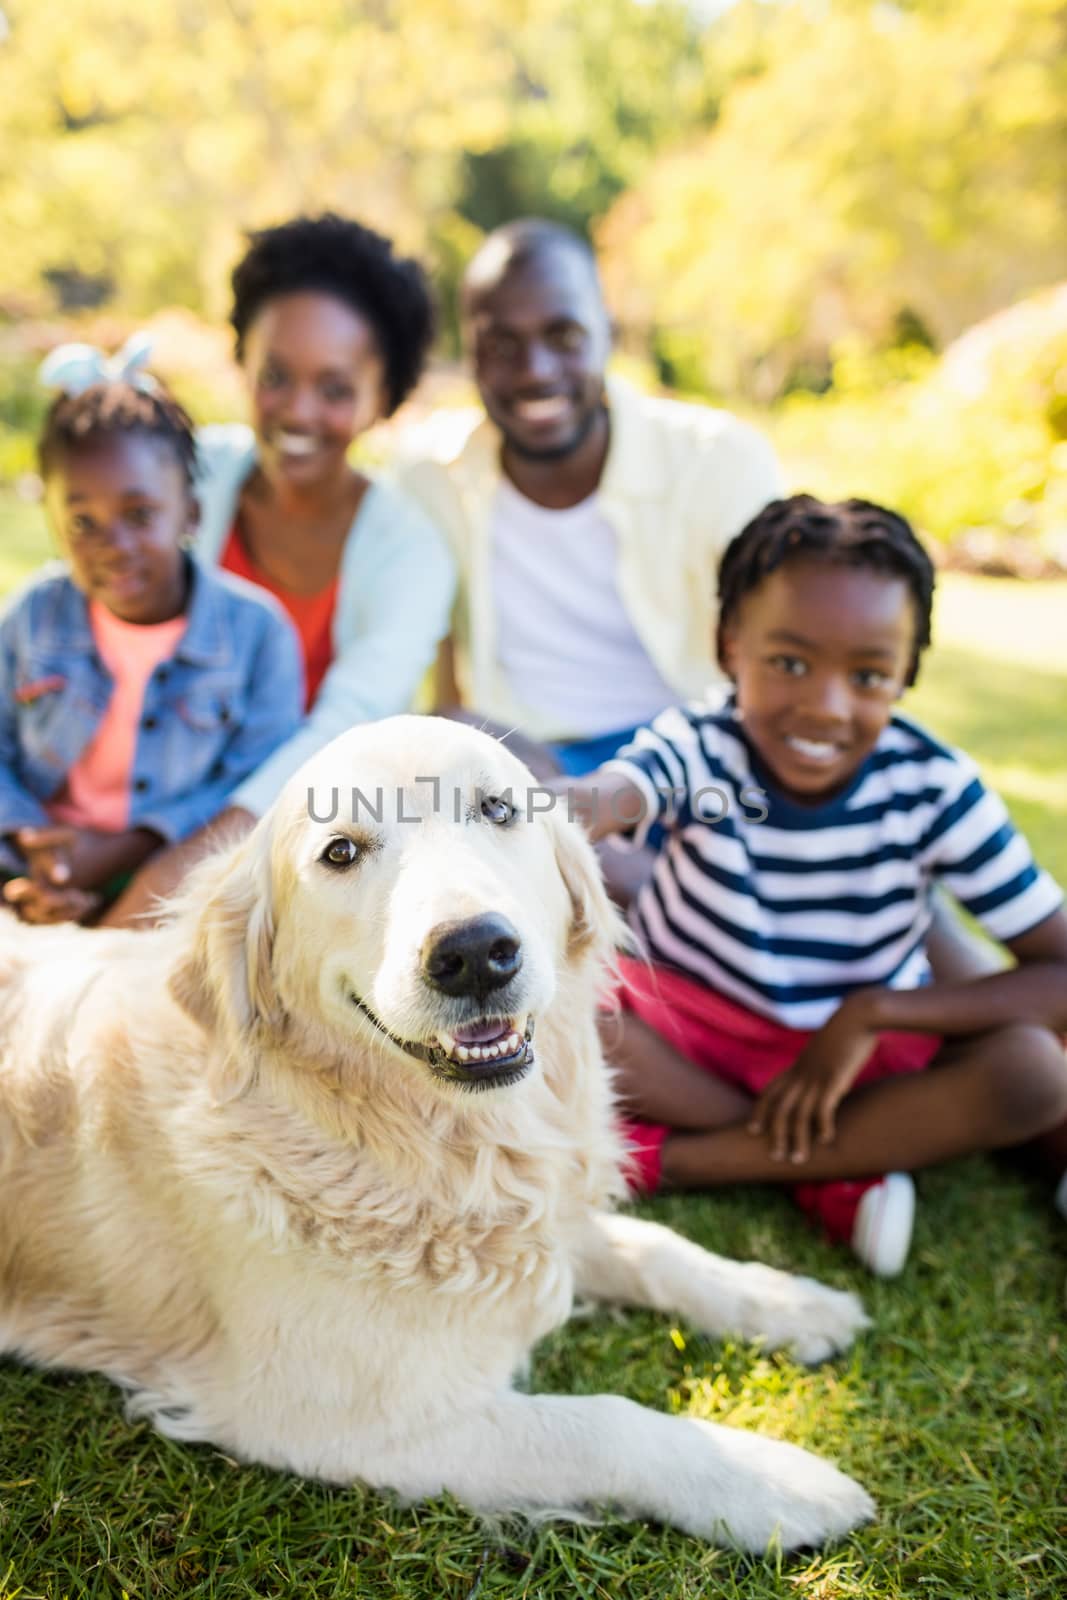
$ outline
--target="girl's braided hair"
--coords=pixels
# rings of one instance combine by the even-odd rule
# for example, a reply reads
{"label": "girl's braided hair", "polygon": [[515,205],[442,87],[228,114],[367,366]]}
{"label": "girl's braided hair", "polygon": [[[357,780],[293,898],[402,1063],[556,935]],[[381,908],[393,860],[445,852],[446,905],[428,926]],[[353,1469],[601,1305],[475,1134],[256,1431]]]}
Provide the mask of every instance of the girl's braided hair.
{"label": "girl's braided hair", "polygon": [[735,619],[742,599],[779,567],[799,557],[810,557],[831,564],[862,568],[905,579],[914,601],[916,634],[906,685],[914,684],[923,650],[930,644],[932,599],[935,580],[934,565],[908,522],[899,514],[862,498],[827,504],[810,495],[800,494],[769,503],[728,545],[719,567],[719,614],[716,643],[720,665],[724,658],[724,632]]}
{"label": "girl's braided hair", "polygon": [[137,434],[164,442],[174,451],[191,489],[195,480],[197,459],[193,423],[183,407],[157,380],[140,379],[135,382],[120,380],[96,383],[76,394],[60,393],[48,411],[37,447],[40,475],[46,480],[66,451],[89,447],[115,434]]}

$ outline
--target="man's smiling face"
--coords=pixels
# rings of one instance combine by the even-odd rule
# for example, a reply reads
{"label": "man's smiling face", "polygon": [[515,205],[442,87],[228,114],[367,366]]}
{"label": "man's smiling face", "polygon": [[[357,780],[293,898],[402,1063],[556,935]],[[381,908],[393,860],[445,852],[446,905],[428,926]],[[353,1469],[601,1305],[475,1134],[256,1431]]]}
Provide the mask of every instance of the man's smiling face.
{"label": "man's smiling face", "polygon": [[592,263],[579,248],[547,242],[515,264],[503,262],[497,275],[489,273],[467,288],[463,306],[465,335],[483,405],[512,451],[529,460],[560,460],[582,446],[603,407],[603,376],[611,341],[610,325]]}

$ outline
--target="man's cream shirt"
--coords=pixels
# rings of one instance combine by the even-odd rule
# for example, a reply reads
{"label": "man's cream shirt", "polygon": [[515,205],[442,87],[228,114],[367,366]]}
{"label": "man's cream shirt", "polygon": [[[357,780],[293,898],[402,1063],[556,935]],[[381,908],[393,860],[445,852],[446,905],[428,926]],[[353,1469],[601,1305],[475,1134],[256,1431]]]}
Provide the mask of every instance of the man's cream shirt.
{"label": "man's cream shirt", "polygon": [[[621,599],[650,657],[681,703],[702,693],[721,675],[713,657],[718,563],[727,544],[762,507],[782,493],[782,479],[773,451],[760,434],[725,411],[645,395],[616,378],[607,382],[611,428],[609,452],[598,490],[598,505],[615,530],[618,543],[618,582]],[[538,739],[568,738],[572,731],[546,725],[535,710],[518,703],[498,665],[491,576],[490,517],[501,475],[499,431],[487,418],[443,416],[420,433],[421,456],[397,465],[396,480],[420,503],[451,543],[461,576],[453,626],[457,680],[465,706]]]}

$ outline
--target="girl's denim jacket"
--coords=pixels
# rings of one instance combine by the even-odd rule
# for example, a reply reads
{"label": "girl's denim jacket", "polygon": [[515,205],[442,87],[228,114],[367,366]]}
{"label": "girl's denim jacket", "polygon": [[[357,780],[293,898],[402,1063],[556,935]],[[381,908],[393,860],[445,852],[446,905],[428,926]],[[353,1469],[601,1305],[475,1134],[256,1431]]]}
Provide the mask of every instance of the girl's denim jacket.
{"label": "girl's denim jacket", "polygon": [[[232,791],[298,728],[303,713],[303,672],[299,644],[288,619],[271,597],[230,575],[212,573],[189,557],[188,625],[171,658],[157,666],[146,687],[131,776],[129,826],[150,829],[170,843],[190,834],[224,808]],[[99,726],[114,684],[95,647],[86,600],[63,566],[52,563],[7,604],[0,618],[0,835],[50,820],[43,803],[55,797]],[[0,867],[11,871],[11,853],[5,848]]]}

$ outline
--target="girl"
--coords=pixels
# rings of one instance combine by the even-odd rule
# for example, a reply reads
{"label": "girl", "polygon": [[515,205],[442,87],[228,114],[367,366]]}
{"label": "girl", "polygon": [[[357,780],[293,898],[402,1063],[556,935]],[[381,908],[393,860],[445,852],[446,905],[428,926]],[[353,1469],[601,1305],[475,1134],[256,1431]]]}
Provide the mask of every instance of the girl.
{"label": "girl", "polygon": [[[297,219],[252,235],[250,248],[234,271],[231,321],[249,395],[253,425],[206,428],[197,439],[203,469],[198,553],[204,562],[220,565],[269,591],[283,604],[300,633],[307,675],[308,715],[298,733],[237,788],[223,820],[229,831],[249,828],[306,758],[354,723],[406,711],[448,628],[454,585],[453,563],[444,541],[418,508],[389,484],[349,465],[349,449],[363,432],[394,412],[418,382],[433,335],[432,305],[424,276],[416,262],[397,257],[389,240],[353,221],[330,215]],[[173,886],[210,840],[202,837],[154,862],[108,920],[121,922],[141,913],[154,895]]]}
{"label": "girl", "polygon": [[188,553],[198,516],[193,490],[195,449],[190,419],[164,388],[140,369],[147,347],[139,340],[110,365],[88,346],[62,346],[45,364],[43,375],[64,390],[48,413],[39,447],[46,507],[66,564],[47,568],[9,602],[0,621],[0,830],[8,873],[3,896],[28,921],[82,920],[98,909],[109,888],[163,844],[182,839],[224,809],[230,795],[296,729],[301,715],[302,673],[295,635],[277,606],[245,583],[207,572]]}
{"label": "girl", "polygon": [[[799,495],[767,506],[729,546],[721,566],[718,657],[735,690],[726,701],[665,712],[613,761],[571,790],[595,837],[626,832],[639,845],[656,820],[669,829],[653,873],[634,904],[633,921],[654,965],[622,960],[621,1020],[604,1020],[605,1044],[636,1122],[630,1127],[644,1188],[806,1179],[796,1198],[880,1275],[900,1271],[910,1243],[915,1191],[905,1171],[970,1151],[1020,1143],[1056,1125],[1067,1112],[1067,1067],[1058,1033],[1067,1028],[1067,924],[1060,890],[1035,865],[1000,801],[984,789],[973,763],[894,711],[929,641],[933,570],[905,520],[865,501],[830,505]],[[1016,969],[964,983],[930,984],[924,949],[933,884],[940,882],[1016,957]]]}

